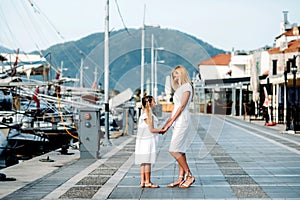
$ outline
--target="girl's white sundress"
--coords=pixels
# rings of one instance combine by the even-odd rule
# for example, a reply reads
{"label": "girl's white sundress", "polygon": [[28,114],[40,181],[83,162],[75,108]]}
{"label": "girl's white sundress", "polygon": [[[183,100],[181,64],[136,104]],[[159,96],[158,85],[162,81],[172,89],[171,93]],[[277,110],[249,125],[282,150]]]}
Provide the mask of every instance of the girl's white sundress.
{"label": "girl's white sundress", "polygon": [[188,101],[187,104],[182,112],[173,124],[172,126],[173,126],[172,136],[169,148],[170,153],[171,152],[178,152],[185,153],[187,149],[190,144],[191,138],[191,122],[189,110],[189,105],[192,99],[192,86],[188,83],[186,83],[177,88],[173,96],[174,108],[172,112],[172,117],[173,117],[179,107],[180,107],[183,95],[184,92],[188,91],[190,92],[190,96]]}
{"label": "girl's white sundress", "polygon": [[[157,147],[158,139],[158,135],[159,134],[150,132],[149,126],[146,124],[145,119],[147,118],[147,114],[143,113],[139,118],[138,124],[138,128],[136,140],[135,153],[135,164],[149,163],[154,164],[156,159]],[[151,115],[153,116],[153,123],[154,127],[157,127],[158,120],[155,115]]]}

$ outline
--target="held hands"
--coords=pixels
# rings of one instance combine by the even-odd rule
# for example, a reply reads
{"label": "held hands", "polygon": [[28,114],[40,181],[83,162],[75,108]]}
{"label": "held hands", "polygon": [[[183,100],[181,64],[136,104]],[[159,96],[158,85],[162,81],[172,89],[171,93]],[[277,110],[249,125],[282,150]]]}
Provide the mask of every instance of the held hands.
{"label": "held hands", "polygon": [[160,131],[159,134],[163,134],[162,135],[169,129],[167,127],[163,127]]}
{"label": "held hands", "polygon": [[172,124],[173,123],[168,122],[170,123],[168,123],[163,127],[159,133],[162,134],[163,134],[168,131],[168,130]]}

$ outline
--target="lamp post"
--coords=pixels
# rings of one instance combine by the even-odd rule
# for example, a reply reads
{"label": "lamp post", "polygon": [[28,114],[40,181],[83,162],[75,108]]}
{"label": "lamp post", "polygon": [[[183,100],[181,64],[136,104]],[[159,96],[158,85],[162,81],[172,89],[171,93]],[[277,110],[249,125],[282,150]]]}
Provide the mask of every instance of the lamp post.
{"label": "lamp post", "polygon": [[296,58],[300,55],[295,56],[294,54],[292,61],[291,59],[292,62],[291,71],[293,75],[293,104],[292,113],[293,117],[292,115],[293,123],[293,130],[295,131],[297,130],[296,125],[298,122],[298,113],[296,117],[296,108],[297,110],[296,103],[296,72],[297,74]]}
{"label": "lamp post", "polygon": [[141,46],[141,89],[140,100],[141,102],[144,95],[144,56],[145,40],[145,25],[143,20],[143,25],[141,29],[142,34],[141,39],[142,37]]}
{"label": "lamp post", "polygon": [[163,47],[159,47],[155,48],[154,41],[154,36],[152,33],[151,38],[151,91],[151,95],[155,97],[155,88],[157,88],[157,62],[163,63],[161,62],[163,61],[157,61],[157,51],[160,50],[164,50],[164,48]]}
{"label": "lamp post", "polygon": [[[287,75],[288,71],[286,69],[284,72],[285,91],[285,107],[286,113],[285,111],[286,115],[285,114],[286,118],[286,131],[290,130],[290,112],[288,98],[288,94],[287,79]],[[287,62],[287,66],[289,66],[290,62],[288,60]]]}
{"label": "lamp post", "polygon": [[141,30],[142,35],[141,36],[141,67],[141,93],[140,97],[141,95],[140,102],[144,96],[144,68],[145,64],[144,66],[145,58],[145,31],[147,27],[158,28],[161,26],[157,25],[145,25],[145,12],[146,6],[144,6],[144,11],[143,22]]}
{"label": "lamp post", "polygon": [[157,84],[158,80],[157,77],[157,63],[161,63],[162,64],[166,62],[163,60],[157,60],[157,53],[158,55],[157,51],[160,50],[164,50],[164,48],[162,47],[158,47],[160,48],[155,48],[154,64],[154,93],[153,95],[155,100],[157,101],[157,97],[158,89]]}
{"label": "lamp post", "polygon": [[[160,26],[158,25],[145,25],[143,22],[143,25],[141,29],[142,33],[141,50],[141,99],[143,98],[144,94],[144,84],[145,82],[144,77],[145,59],[145,32],[147,28],[160,28]],[[154,37],[152,33],[151,46],[151,73],[152,75],[153,63],[154,59],[152,50],[153,51],[155,50],[154,45]]]}
{"label": "lamp post", "polygon": [[154,59],[155,55],[154,54],[154,36],[152,33],[151,38],[151,94],[153,97],[154,93],[154,61],[155,63]]}

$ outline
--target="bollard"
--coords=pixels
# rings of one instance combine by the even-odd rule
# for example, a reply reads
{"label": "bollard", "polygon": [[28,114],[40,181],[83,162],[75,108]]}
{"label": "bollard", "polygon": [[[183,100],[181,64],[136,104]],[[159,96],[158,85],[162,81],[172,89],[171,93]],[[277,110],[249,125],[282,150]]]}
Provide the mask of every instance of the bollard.
{"label": "bollard", "polygon": [[135,109],[135,104],[131,102],[127,102],[123,107],[123,124],[122,122],[123,129],[123,133],[127,135],[129,134],[133,134],[134,130],[134,121],[135,113],[134,107]]}
{"label": "bollard", "polygon": [[93,158],[96,159],[100,158],[100,139],[103,135],[100,128],[100,110],[98,109],[89,108],[79,109],[80,114],[79,115],[79,142],[80,158],[83,159],[89,159]]}

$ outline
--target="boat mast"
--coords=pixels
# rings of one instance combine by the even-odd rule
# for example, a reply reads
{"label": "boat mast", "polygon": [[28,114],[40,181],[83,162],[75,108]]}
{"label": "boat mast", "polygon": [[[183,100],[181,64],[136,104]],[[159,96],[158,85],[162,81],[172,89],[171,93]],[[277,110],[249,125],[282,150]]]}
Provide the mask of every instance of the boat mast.
{"label": "boat mast", "polygon": [[144,96],[144,58],[145,60],[144,56],[145,40],[145,13],[146,5],[144,5],[144,9],[143,24],[141,29],[142,33],[141,44],[141,95],[140,93],[141,98],[140,101],[142,101],[142,99]]}
{"label": "boat mast", "polygon": [[104,101],[105,109],[105,139],[103,143],[103,145],[111,145],[111,143],[109,137],[109,0],[106,0],[105,11],[105,35],[104,54],[104,85],[105,103]]}

